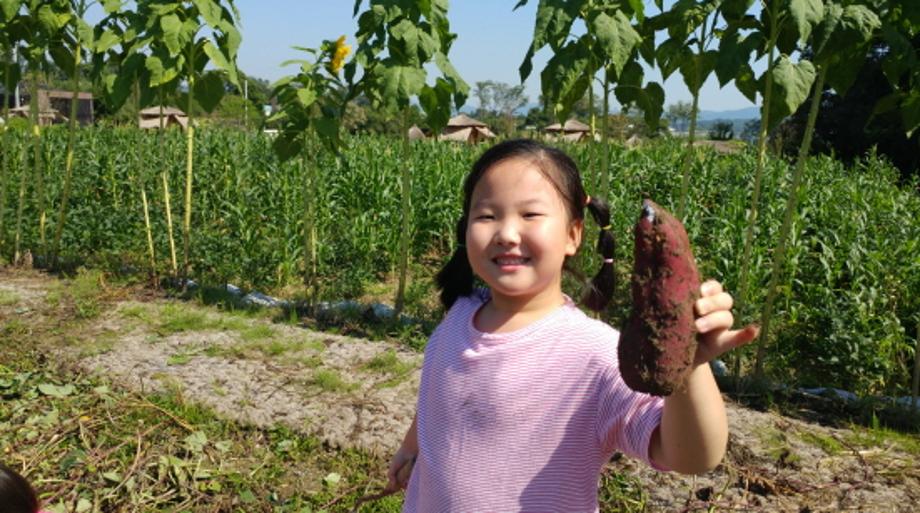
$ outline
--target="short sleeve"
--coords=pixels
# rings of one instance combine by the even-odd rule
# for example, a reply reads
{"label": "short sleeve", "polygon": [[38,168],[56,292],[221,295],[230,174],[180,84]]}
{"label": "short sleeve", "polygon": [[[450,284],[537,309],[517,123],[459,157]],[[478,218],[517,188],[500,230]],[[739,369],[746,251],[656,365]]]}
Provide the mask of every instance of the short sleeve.
{"label": "short sleeve", "polygon": [[613,365],[606,368],[601,372],[598,389],[597,426],[598,439],[603,451],[609,453],[620,451],[631,457],[641,460],[658,470],[665,470],[651,461],[649,454],[650,441],[653,433],[660,425],[664,402],[662,398],[634,391],[629,388],[622,379],[614,361]]}

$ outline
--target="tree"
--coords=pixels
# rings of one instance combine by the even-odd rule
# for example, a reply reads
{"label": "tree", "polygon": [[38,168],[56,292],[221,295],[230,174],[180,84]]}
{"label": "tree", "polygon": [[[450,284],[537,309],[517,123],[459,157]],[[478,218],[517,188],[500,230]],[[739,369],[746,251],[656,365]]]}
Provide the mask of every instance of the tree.
{"label": "tree", "polygon": [[524,94],[524,85],[513,86],[506,83],[493,81],[476,82],[472,94],[479,100],[478,116],[483,117],[488,115],[499,116],[504,124],[506,134],[514,131],[514,112],[528,104],[528,99]]}
{"label": "tree", "polygon": [[726,141],[732,139],[734,136],[734,131],[732,122],[724,120],[718,120],[710,127],[709,134],[710,139],[720,141]]}
{"label": "tree", "polygon": [[667,108],[665,117],[675,128],[680,127],[681,130],[686,129],[687,125],[690,121],[693,114],[692,111],[692,105],[690,102],[682,101],[677,101],[679,102],[669,105]]}

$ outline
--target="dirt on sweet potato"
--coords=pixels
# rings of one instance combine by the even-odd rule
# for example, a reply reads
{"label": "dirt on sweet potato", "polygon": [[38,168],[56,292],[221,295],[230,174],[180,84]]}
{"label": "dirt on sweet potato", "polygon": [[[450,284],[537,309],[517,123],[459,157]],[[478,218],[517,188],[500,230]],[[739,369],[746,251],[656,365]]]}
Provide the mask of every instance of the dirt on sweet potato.
{"label": "dirt on sweet potato", "polygon": [[644,200],[640,217],[635,226],[635,260],[631,283],[633,304],[630,317],[624,329],[618,349],[620,370],[625,383],[634,390],[660,396],[670,395],[683,383],[692,366],[697,344],[693,303],[699,298],[700,279],[686,232],[681,222],[664,209],[650,200]]}

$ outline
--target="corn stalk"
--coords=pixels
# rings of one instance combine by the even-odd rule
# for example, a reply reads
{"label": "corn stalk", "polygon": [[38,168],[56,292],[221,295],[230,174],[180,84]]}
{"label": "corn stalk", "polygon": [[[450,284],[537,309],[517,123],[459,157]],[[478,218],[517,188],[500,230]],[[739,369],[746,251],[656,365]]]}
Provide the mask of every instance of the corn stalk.
{"label": "corn stalk", "polygon": [[409,249],[412,227],[410,198],[411,200],[411,142],[408,138],[409,120],[407,111],[403,111],[402,135],[402,153],[403,161],[400,165],[400,173],[402,216],[402,227],[400,237],[398,273],[398,284],[394,307],[397,315],[404,309],[404,294],[407,280]]}

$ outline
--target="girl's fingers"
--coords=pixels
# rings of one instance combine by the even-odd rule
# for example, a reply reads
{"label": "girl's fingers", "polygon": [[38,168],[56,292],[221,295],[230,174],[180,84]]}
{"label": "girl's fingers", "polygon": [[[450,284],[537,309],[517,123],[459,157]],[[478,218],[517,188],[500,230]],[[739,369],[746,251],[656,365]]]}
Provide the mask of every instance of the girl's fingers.
{"label": "girl's fingers", "polygon": [[730,310],[733,306],[733,299],[730,294],[723,292],[717,292],[719,293],[699,298],[694,304],[696,315],[701,317],[719,310]]}
{"label": "girl's fingers", "polygon": [[704,334],[719,330],[727,330],[733,325],[734,319],[730,310],[717,310],[696,319],[695,323],[697,330],[700,334]]}
{"label": "girl's fingers", "polygon": [[700,285],[700,288],[702,296],[707,296],[719,294],[723,292],[723,288],[720,282],[711,279],[704,282]]}

